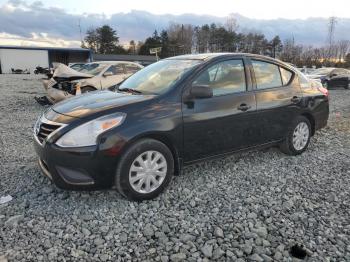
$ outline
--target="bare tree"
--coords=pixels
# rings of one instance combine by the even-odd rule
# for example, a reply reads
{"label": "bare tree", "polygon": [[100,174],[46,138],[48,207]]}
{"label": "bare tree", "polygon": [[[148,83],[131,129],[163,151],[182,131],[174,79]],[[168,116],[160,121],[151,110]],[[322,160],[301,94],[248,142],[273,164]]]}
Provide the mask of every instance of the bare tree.
{"label": "bare tree", "polygon": [[170,24],[166,31],[167,31],[170,42],[170,49],[172,49],[174,53],[174,55],[182,54],[191,53],[193,45],[194,37],[194,29],[193,25],[188,24],[184,24],[170,23]]}
{"label": "bare tree", "polygon": [[228,30],[226,31],[233,33],[231,32],[235,32],[237,31],[239,26],[238,25],[237,21],[233,14],[230,14],[227,18],[225,24],[225,28]]}
{"label": "bare tree", "polygon": [[350,49],[350,40],[341,40],[337,42],[337,46],[338,60],[339,61],[341,62],[345,60],[346,55],[349,53]]}

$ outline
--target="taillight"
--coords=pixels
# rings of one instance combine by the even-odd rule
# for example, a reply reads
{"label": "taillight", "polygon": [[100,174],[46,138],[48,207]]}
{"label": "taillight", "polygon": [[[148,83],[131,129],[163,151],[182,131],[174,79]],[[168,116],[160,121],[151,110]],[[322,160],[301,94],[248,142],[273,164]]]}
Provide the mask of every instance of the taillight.
{"label": "taillight", "polygon": [[329,96],[329,92],[328,89],[327,89],[323,87],[318,87],[318,90],[321,92],[327,97]]}

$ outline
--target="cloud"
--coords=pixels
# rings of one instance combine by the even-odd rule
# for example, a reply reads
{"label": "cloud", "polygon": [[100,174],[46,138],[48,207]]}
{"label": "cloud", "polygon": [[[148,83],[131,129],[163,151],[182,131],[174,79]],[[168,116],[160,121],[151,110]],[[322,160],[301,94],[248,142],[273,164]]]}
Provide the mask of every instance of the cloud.
{"label": "cloud", "polygon": [[24,46],[53,47],[79,47],[81,43],[80,42],[80,41],[71,40],[67,40],[60,38],[55,37],[51,37],[46,33],[31,33],[31,37],[25,37],[17,35],[6,33],[0,33],[0,41],[1,45],[9,45]]}
{"label": "cloud", "polygon": [[[21,0],[11,0],[0,6],[0,33],[2,33],[0,40],[0,44],[4,44],[10,41],[16,41],[16,43],[33,44],[37,43],[40,45],[43,43],[53,46],[59,45],[68,46],[79,46],[80,42],[79,21],[84,35],[84,33],[88,28],[100,26],[107,23],[117,30],[119,36],[122,42],[132,40],[143,40],[150,35],[155,29],[160,30],[166,28],[170,22],[199,25],[207,23],[224,23],[227,18],[207,15],[196,15],[192,14],[174,15],[169,14],[161,15],[157,15],[142,11],[133,10],[127,13],[116,13],[108,17],[100,14],[71,14],[60,8],[54,7],[47,7],[42,2],[38,1],[29,4]],[[326,43],[327,31],[327,19],[323,18],[311,18],[303,20],[291,20],[283,19],[263,20],[247,18],[238,14],[235,14],[240,30],[245,31],[258,31],[264,33],[269,39],[276,35],[280,35],[282,39],[294,37],[297,43],[320,45]],[[336,28],[336,36],[340,39],[350,39],[350,19],[339,19]]]}

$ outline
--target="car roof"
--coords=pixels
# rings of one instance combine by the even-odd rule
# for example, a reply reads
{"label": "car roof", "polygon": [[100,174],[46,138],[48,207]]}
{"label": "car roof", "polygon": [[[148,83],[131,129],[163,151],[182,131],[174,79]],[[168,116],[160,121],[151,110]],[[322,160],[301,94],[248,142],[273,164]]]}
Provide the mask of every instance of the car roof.
{"label": "car roof", "polygon": [[249,57],[260,58],[266,60],[277,61],[286,64],[285,62],[269,57],[261,55],[248,53],[203,53],[199,54],[195,54],[181,55],[173,57],[167,58],[167,60],[202,60],[204,61],[209,60],[215,58],[228,56],[233,57],[237,56],[238,57],[242,56]]}
{"label": "car roof", "polygon": [[198,60],[207,61],[215,58],[226,57],[241,57],[243,56],[257,59],[261,59],[263,60],[281,64],[286,67],[289,68],[293,69],[295,67],[293,66],[280,60],[265,56],[257,54],[245,53],[204,53],[200,54],[196,54],[182,55],[168,58],[165,60]]}
{"label": "car roof", "polygon": [[128,61],[96,61],[88,63],[89,64],[131,64],[140,65],[139,63]]}

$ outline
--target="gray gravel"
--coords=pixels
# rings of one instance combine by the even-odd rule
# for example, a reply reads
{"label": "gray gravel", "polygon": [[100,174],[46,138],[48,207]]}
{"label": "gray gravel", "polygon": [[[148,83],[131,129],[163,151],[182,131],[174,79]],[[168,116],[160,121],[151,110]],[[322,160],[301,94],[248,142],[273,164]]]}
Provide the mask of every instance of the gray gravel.
{"label": "gray gravel", "polygon": [[331,112],[329,126],[314,137],[307,152],[300,156],[290,157],[281,153],[276,148],[239,154],[186,168],[184,174],[175,178],[167,191],[155,200],[141,203],[127,201],[114,191],[84,192],[69,192],[58,189],[40,173],[32,145],[32,126],[44,108],[36,103],[32,97],[42,94],[42,87],[37,77],[0,75],[0,196],[10,195],[15,198],[9,203],[0,205],[0,261],[163,261],[298,261],[289,254],[290,247],[296,244],[304,245],[308,261],[350,261],[350,95],[350,91],[331,90]]}

